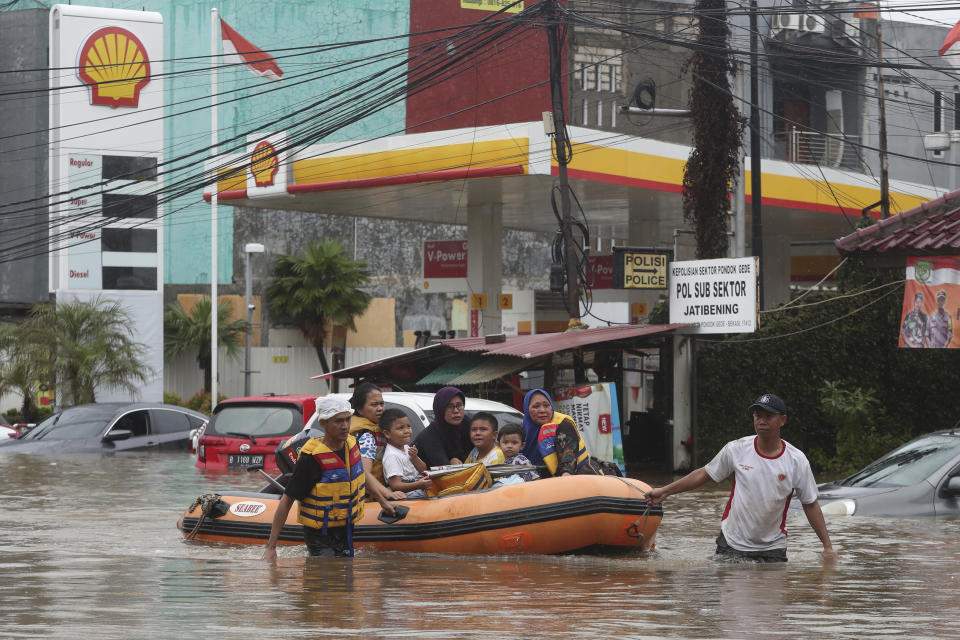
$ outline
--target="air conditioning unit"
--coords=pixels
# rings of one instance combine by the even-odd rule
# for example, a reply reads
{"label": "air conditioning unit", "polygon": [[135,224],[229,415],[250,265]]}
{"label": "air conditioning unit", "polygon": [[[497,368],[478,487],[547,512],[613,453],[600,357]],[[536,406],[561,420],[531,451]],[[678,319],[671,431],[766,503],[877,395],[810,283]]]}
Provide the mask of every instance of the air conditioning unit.
{"label": "air conditioning unit", "polygon": [[839,35],[855,42],[860,42],[861,30],[859,26],[859,19],[853,18],[845,15],[843,18],[834,23],[834,34]]}
{"label": "air conditioning unit", "polygon": [[815,14],[801,14],[799,17],[799,30],[812,33],[824,33],[826,30],[826,21],[823,16]]}
{"label": "air conditioning unit", "polygon": [[774,34],[784,30],[799,30],[799,20],[800,16],[796,14],[782,13],[774,14],[771,21],[771,33]]}

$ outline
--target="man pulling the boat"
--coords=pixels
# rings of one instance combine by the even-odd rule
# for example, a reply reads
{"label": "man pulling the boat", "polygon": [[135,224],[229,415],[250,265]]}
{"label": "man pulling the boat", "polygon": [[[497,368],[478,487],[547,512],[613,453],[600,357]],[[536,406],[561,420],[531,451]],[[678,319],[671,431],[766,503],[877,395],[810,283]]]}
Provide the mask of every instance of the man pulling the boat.
{"label": "man pulling the boat", "polygon": [[752,414],[756,436],[749,436],[727,443],[711,462],[669,485],[651,490],[646,496],[651,503],[658,504],[671,495],[698,488],[710,480],[718,483],[734,473],[734,484],[722,518],[721,532],[716,541],[718,558],[739,559],[761,562],[786,562],[787,531],[785,527],[787,510],[795,489],[808,521],[823,544],[823,557],[829,559],[836,558],[819,504],[817,487],[808,461],[801,451],[780,438],[780,432],[787,419],[786,404],[774,394],[763,394],[748,408]]}
{"label": "man pulling the boat", "polygon": [[[362,517],[365,497],[365,476],[357,440],[349,434],[352,406],[344,399],[326,396],[317,399],[316,410],[318,420],[324,431],[323,438],[312,438],[301,448],[293,474],[277,507],[263,558],[267,560],[276,560],[276,543],[294,501],[299,501],[298,521],[303,525],[303,533],[309,555],[329,557],[353,557],[353,524]],[[386,513],[394,515],[394,507],[378,492],[375,497]]]}

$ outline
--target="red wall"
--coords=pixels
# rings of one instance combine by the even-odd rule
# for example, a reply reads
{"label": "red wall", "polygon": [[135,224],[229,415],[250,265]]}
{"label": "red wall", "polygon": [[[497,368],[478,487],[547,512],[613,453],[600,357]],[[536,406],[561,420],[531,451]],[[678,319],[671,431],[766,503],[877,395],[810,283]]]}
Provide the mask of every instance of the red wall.
{"label": "red wall", "polygon": [[[485,48],[481,59],[458,75],[407,98],[406,124],[408,133],[541,120],[543,111],[551,111],[548,45],[545,28],[528,26],[523,34],[514,34]],[[462,28],[493,16],[495,12],[460,8],[460,0],[410,0],[411,33],[415,34],[448,27]],[[428,33],[410,38],[411,52],[419,51],[418,46],[455,35],[459,29],[442,33]],[[470,107],[516,91],[520,92],[476,108]],[[527,0],[526,7],[535,4],[537,0]],[[562,53],[565,71],[566,48]]]}

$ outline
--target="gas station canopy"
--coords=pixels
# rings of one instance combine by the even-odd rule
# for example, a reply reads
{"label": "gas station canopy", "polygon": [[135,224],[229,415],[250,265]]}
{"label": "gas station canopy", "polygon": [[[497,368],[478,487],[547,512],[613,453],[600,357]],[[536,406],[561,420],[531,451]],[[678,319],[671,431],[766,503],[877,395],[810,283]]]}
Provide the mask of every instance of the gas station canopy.
{"label": "gas station canopy", "polygon": [[[528,122],[309,146],[280,156],[284,179],[263,190],[254,186],[245,170],[220,179],[218,200],[229,205],[466,225],[466,207],[491,204],[501,207],[503,228],[553,232],[558,223],[549,199],[558,169],[551,150],[552,139],[544,134],[541,122]],[[671,246],[673,229],[683,225],[680,198],[684,165],[691,147],[570,126],[573,155],[568,171],[572,188],[590,226],[603,228],[605,237],[629,239],[632,223],[642,222],[645,246]],[[763,159],[763,208],[789,225],[792,240],[832,240],[850,231],[844,214],[860,218],[861,210],[880,198],[874,179],[861,173],[825,168],[815,178],[801,165]],[[892,180],[891,195],[894,210],[908,210],[938,195],[931,187]],[[229,165],[238,168],[249,163],[249,156],[235,157]],[[749,170],[745,179],[747,203],[751,200]]]}

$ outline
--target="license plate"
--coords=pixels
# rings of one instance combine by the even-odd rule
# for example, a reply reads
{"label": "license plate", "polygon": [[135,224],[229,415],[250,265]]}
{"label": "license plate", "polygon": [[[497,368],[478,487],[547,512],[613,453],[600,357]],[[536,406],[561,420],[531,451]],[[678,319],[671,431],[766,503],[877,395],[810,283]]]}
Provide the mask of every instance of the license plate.
{"label": "license plate", "polygon": [[253,455],[249,454],[229,454],[227,464],[228,470],[245,470],[248,466],[255,465],[263,465],[264,461],[264,454],[258,454]]}

